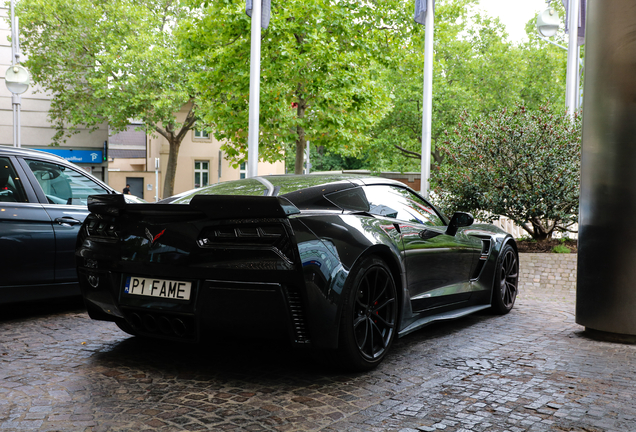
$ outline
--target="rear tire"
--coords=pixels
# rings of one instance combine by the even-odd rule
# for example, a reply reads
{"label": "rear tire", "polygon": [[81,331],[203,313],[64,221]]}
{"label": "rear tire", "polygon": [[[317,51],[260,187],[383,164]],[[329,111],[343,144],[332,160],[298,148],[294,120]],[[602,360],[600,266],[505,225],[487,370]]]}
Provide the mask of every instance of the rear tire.
{"label": "rear tire", "polygon": [[507,314],[513,308],[518,292],[518,282],[519,264],[518,255],[512,246],[508,244],[503,247],[497,264],[494,283],[493,285],[492,302],[491,308],[494,313],[501,314]]}
{"label": "rear tire", "polygon": [[349,276],[350,283],[343,307],[343,313],[340,325],[340,340],[338,352],[339,363],[350,370],[359,371],[367,371],[372,369],[382,362],[389,350],[395,337],[397,329],[398,306],[396,286],[392,275],[388,267],[381,259],[372,256],[363,259],[361,263],[354,268]]}

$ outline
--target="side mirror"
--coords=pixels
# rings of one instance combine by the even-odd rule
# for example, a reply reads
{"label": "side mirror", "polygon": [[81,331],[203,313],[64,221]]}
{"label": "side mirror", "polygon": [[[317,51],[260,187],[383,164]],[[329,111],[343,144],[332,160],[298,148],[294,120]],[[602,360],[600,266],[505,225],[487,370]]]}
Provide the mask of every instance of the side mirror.
{"label": "side mirror", "polygon": [[452,236],[456,234],[458,227],[464,227],[472,225],[474,221],[474,217],[470,213],[460,212],[455,212],[450,221],[445,234]]}

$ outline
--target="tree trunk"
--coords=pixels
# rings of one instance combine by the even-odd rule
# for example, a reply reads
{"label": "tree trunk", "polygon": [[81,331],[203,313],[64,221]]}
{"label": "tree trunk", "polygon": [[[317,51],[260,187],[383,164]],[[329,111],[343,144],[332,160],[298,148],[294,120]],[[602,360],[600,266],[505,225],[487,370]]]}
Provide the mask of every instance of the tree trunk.
{"label": "tree trunk", "polygon": [[186,135],[194,126],[197,119],[195,113],[195,105],[191,103],[189,111],[180,129],[175,134],[174,124],[170,124],[164,129],[155,124],[154,129],[168,141],[169,145],[169,155],[164,180],[163,194],[162,198],[171,197],[174,193],[174,186],[176,175],[178,156],[181,143]]}
{"label": "tree trunk", "polygon": [[554,230],[555,225],[553,223],[551,227],[544,227],[543,223],[537,218],[535,218],[531,220],[530,219],[529,224],[525,223],[520,225],[525,231],[529,233],[534,240],[539,241],[543,241],[552,238],[552,234]]}
{"label": "tree trunk", "polygon": [[298,137],[296,141],[295,169],[295,174],[303,174],[304,153],[306,144],[305,135],[304,129],[298,125],[297,129],[298,133]]}
{"label": "tree trunk", "polygon": [[169,153],[166,171],[164,181],[163,194],[163,198],[171,197],[174,193],[174,185],[176,177],[176,173],[178,156],[181,140],[177,141],[178,140],[174,139],[169,142]]}

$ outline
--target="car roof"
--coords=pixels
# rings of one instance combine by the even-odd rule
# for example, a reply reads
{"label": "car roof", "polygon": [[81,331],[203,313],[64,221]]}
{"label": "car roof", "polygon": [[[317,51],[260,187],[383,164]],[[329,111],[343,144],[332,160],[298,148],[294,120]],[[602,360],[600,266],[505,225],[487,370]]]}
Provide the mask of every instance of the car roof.
{"label": "car roof", "polygon": [[300,209],[333,209],[334,205],[324,198],[326,194],[361,186],[382,184],[403,187],[407,186],[403,183],[395,180],[367,175],[349,174],[311,174],[307,175],[275,175],[261,176],[220,183],[185,192],[163,201],[178,204],[186,204],[196,195],[261,195],[280,196],[287,199]]}
{"label": "car roof", "polygon": [[82,175],[89,177],[92,180],[111,191],[115,190],[103,181],[90,174],[81,170],[81,167],[69,161],[58,155],[37,149],[12,147],[4,145],[0,145],[0,156],[14,156],[31,158],[36,158],[68,167],[72,167],[73,169],[82,171]]}
{"label": "car roof", "polygon": [[12,147],[4,145],[0,145],[0,154],[7,156],[25,156],[50,158],[56,161],[62,161],[67,162],[65,159],[59,156],[42,150],[26,148],[19,147],[21,148]]}

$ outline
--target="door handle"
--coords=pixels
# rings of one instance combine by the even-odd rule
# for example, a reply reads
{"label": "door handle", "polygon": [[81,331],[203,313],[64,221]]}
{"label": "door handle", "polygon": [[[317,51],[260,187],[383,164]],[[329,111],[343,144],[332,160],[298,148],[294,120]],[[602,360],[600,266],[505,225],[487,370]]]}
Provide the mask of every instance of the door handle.
{"label": "door handle", "polygon": [[55,219],[55,222],[62,226],[69,227],[79,224],[82,222],[78,220],[71,217],[61,217]]}

